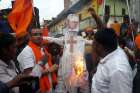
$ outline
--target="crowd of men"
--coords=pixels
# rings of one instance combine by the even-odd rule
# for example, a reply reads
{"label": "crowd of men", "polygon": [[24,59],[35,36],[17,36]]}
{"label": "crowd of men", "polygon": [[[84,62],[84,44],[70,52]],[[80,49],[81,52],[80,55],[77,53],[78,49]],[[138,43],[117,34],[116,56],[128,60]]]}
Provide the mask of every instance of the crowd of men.
{"label": "crowd of men", "polygon": [[[78,79],[79,81],[75,79],[75,73],[68,71],[71,69],[70,62],[74,60],[74,58],[71,54],[76,53],[73,51],[79,52],[72,48],[70,44],[70,52],[67,47],[69,47],[64,43],[70,43],[66,40],[67,38],[62,39],[62,37],[58,38],[47,38],[47,43],[43,36],[43,30],[41,29],[32,28],[25,36],[16,38],[14,34],[0,32],[0,93],[140,93],[140,35],[137,30],[138,30],[137,26],[138,24],[134,21],[130,25],[129,16],[125,15],[123,19],[123,22],[119,27],[116,21],[108,28],[100,19],[100,18],[92,8],[88,9],[88,10],[92,17],[96,21],[97,27],[97,32],[93,34],[94,33],[86,32],[90,38],[87,40],[77,37],[75,32],[68,33],[76,37],[77,42],[80,42],[92,46],[92,47],[88,52],[84,52],[85,63],[86,67],[83,73],[86,73]],[[73,14],[69,14],[72,16],[68,16],[68,21],[72,21],[77,19]],[[77,86],[75,82],[80,82]],[[75,55],[77,57],[81,55]]]}

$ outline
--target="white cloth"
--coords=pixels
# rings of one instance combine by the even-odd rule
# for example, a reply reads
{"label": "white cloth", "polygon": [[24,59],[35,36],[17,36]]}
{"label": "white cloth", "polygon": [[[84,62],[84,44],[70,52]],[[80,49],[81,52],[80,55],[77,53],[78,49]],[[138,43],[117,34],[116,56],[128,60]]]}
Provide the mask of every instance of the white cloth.
{"label": "white cloth", "polygon": [[[10,81],[16,77],[17,76],[16,71],[15,65],[14,64],[12,60],[11,63],[10,62],[8,66],[5,62],[4,63],[1,59],[0,61],[0,81],[4,83],[6,83]],[[12,91],[15,93],[19,93],[19,88],[17,87],[13,88],[12,87]]]}
{"label": "white cloth", "polygon": [[106,56],[106,57],[101,60],[100,61],[100,62],[97,68],[97,71],[93,77],[92,82],[92,90],[91,88],[92,93],[132,93],[132,81],[133,79],[132,70],[130,66],[126,55],[122,49],[120,48],[117,49],[111,53]]}
{"label": "white cloth", "polygon": [[[77,89],[79,88],[76,87],[71,85],[75,85],[74,82],[75,84],[77,80],[70,82],[69,83],[69,79],[72,77],[75,77],[75,74],[73,74],[74,72],[73,65],[76,61],[79,58],[82,62],[83,60],[84,66],[84,70],[86,70],[86,67],[84,58],[84,54],[85,44],[92,44],[92,41],[90,41],[86,40],[79,36],[73,36],[74,41],[75,41],[77,42],[73,44],[73,53],[70,52],[70,49],[71,47],[69,43],[70,38],[71,34],[70,36],[67,32],[66,35],[64,37],[58,38],[48,37],[44,37],[44,39],[46,39],[50,42],[54,42],[64,47],[63,54],[63,55],[60,61],[58,75],[58,84],[56,88],[56,93],[68,93],[66,92],[73,93],[77,93]],[[89,93],[88,90],[88,86],[85,86],[87,87],[83,87],[87,89],[81,89],[82,91],[82,93]],[[72,84],[67,84],[70,83]]]}
{"label": "white cloth", "polygon": [[26,69],[29,68],[34,67],[36,63],[35,57],[31,47],[29,47],[28,44],[18,56],[17,59],[19,63],[20,69],[22,72]]}

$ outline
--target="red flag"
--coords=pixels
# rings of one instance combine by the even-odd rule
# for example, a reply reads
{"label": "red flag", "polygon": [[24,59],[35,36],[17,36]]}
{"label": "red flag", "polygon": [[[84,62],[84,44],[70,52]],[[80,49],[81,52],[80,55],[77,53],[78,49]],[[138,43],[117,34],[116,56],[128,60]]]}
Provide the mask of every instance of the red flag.
{"label": "red flag", "polygon": [[27,31],[27,29],[32,19],[33,13],[33,11],[32,0],[16,0],[15,2],[12,10],[8,16],[8,19],[9,23],[11,26],[13,30],[16,34],[18,37],[23,36]]}

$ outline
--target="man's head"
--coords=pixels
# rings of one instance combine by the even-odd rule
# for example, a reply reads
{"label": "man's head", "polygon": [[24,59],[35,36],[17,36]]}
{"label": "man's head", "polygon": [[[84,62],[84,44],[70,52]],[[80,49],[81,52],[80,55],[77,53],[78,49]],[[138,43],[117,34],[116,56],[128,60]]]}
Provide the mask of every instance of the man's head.
{"label": "man's head", "polygon": [[138,59],[140,63],[140,34],[136,36],[135,41],[136,48],[137,48],[135,53],[136,59],[137,61]]}
{"label": "man's head", "polygon": [[114,30],[112,29],[106,28],[101,30],[100,30],[95,33],[95,35],[93,43],[93,47],[94,53],[95,51],[97,55],[101,57],[105,56],[107,56],[102,53],[106,53],[104,54],[109,53],[117,49],[118,45],[118,43],[116,35]]}
{"label": "man's head", "polygon": [[16,39],[13,35],[4,33],[0,33],[0,59],[5,60],[3,61],[8,60],[8,61],[14,59],[16,56]]}
{"label": "man's head", "polygon": [[123,17],[123,22],[128,24],[129,22],[129,17],[130,16],[126,15],[124,16]]}
{"label": "man's head", "polygon": [[140,51],[140,34],[136,36],[135,41],[136,46]]}
{"label": "man's head", "polygon": [[39,46],[41,45],[43,38],[42,40],[42,35],[43,31],[40,29],[32,29],[30,33],[31,39],[32,42]]}
{"label": "man's head", "polygon": [[75,32],[79,31],[79,17],[77,15],[73,14],[69,14],[67,18],[66,24],[69,31],[77,31]]}

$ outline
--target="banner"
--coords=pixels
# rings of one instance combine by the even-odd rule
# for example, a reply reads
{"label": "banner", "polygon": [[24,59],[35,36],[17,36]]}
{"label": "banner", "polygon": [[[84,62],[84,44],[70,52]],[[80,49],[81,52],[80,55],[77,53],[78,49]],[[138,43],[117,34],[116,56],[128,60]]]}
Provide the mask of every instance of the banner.
{"label": "banner", "polygon": [[27,29],[29,25],[31,22],[33,14],[33,11],[32,0],[16,0],[14,3],[13,9],[12,10],[8,16],[8,19],[9,23],[13,30],[13,31],[17,34],[15,35],[19,37],[25,35],[27,31]]}

